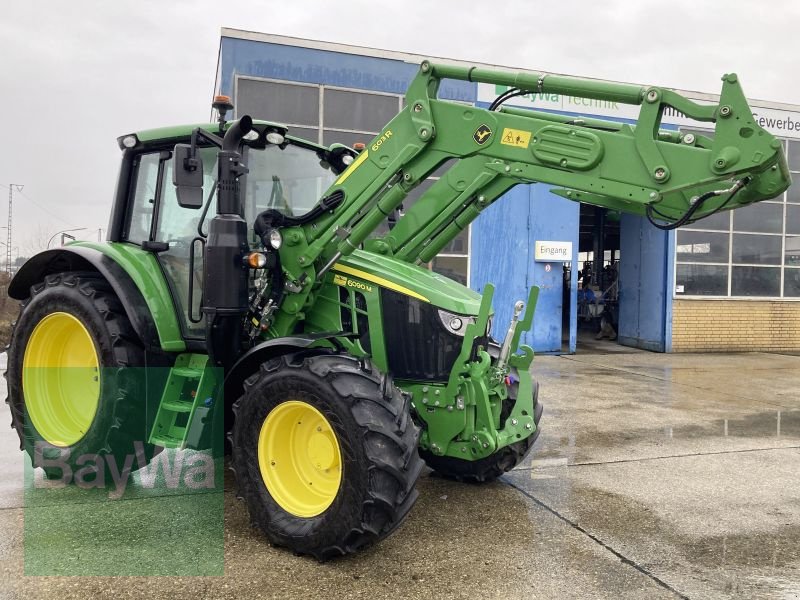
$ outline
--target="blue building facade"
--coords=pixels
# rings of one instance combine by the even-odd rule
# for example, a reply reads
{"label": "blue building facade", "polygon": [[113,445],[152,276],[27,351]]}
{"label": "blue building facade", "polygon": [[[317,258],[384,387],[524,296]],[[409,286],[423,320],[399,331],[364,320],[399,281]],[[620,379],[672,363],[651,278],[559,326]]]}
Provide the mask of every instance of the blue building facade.
{"label": "blue building facade", "polygon": [[[427,57],[224,29],[220,43],[216,92],[232,96],[238,112],[286,123],[295,134],[327,144],[333,141],[369,140],[382,126],[369,123],[371,116],[383,112],[390,117],[402,108],[402,96],[416,73],[420,62]],[[564,264],[534,261],[535,241],[572,242],[571,265],[578,265],[580,205],[550,193],[546,184],[519,185],[483,212],[463,239],[458,239],[434,261],[433,268],[480,291],[489,282],[496,284],[495,301],[497,331],[505,330],[515,300],[525,299],[532,284],[541,288],[533,330],[524,341],[538,352],[556,353],[577,351],[577,267],[572,267],[565,282]],[[619,343],[659,351],[670,351],[673,265],[675,234],[658,231],[642,218],[624,215],[620,223],[621,257],[619,279]],[[477,83],[444,81],[439,97],[484,107]],[[374,109],[365,111],[361,126],[335,104],[347,94],[357,120],[360,105],[368,100]],[[262,90],[257,100],[254,85]],[[572,291],[565,295],[565,284]]]}

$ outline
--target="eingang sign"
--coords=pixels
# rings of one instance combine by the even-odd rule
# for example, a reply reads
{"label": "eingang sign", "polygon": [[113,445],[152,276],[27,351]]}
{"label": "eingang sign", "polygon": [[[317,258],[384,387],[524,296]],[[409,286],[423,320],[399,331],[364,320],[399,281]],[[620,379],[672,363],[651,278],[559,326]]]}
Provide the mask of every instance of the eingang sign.
{"label": "eingang sign", "polygon": [[572,260],[572,241],[535,241],[535,261],[544,262],[568,262]]}

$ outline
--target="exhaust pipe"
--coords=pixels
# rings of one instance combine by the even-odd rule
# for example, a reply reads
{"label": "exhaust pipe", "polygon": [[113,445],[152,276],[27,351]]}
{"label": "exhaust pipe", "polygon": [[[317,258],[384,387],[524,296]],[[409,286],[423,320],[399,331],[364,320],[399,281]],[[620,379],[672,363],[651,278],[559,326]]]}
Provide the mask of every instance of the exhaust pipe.
{"label": "exhaust pipe", "polygon": [[242,139],[246,135],[252,130],[252,119],[249,115],[245,115],[237,121],[233,122],[226,132],[223,139],[222,151],[237,152]]}
{"label": "exhaust pipe", "polygon": [[249,269],[241,259],[249,250],[247,239],[247,224],[243,218],[244,212],[239,178],[249,171],[241,162],[240,145],[243,137],[252,130],[252,118],[244,116],[229,127],[223,139],[222,149],[218,153],[217,215],[210,220],[204,260],[203,305],[201,309],[206,318],[206,346],[212,364],[226,368],[231,366],[243,350],[244,334],[242,323],[248,308]]}

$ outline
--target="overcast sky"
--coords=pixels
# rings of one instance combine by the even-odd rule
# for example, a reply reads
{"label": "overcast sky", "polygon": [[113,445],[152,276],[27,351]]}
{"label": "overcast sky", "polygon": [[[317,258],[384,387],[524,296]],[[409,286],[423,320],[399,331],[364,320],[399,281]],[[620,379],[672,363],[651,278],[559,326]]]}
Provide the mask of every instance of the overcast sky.
{"label": "overcast sky", "polygon": [[[759,2],[740,0],[641,0],[565,1],[510,0],[478,3],[450,0],[363,1],[211,2],[204,0],[6,0],[0,25],[0,80],[5,114],[0,147],[0,223],[6,224],[8,183],[24,184],[23,195],[15,196],[13,245],[25,256],[59,230],[84,227],[79,237],[97,237],[97,229],[106,227],[119,158],[116,136],[140,129],[208,119],[215,76],[220,30],[224,26],[263,32],[570,74],[718,93],[722,73],[737,72],[749,97],[800,104],[800,83],[797,72],[800,55],[800,2],[789,0]],[[0,240],[5,243],[6,230],[0,230]]]}

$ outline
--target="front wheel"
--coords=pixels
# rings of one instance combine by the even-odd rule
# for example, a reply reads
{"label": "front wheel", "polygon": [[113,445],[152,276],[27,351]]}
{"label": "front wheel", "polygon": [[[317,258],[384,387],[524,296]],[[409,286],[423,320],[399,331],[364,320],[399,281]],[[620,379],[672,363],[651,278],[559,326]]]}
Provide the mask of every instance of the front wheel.
{"label": "front wheel", "polygon": [[386,537],[404,520],[417,498],[415,485],[423,465],[416,452],[419,433],[410,416],[410,400],[369,363],[348,356],[323,354],[284,356],[267,361],[245,383],[244,395],[234,404],[235,421],[232,436],[232,460],[240,495],[246,502],[253,522],[260,527],[272,543],[321,560],[353,553]]}

